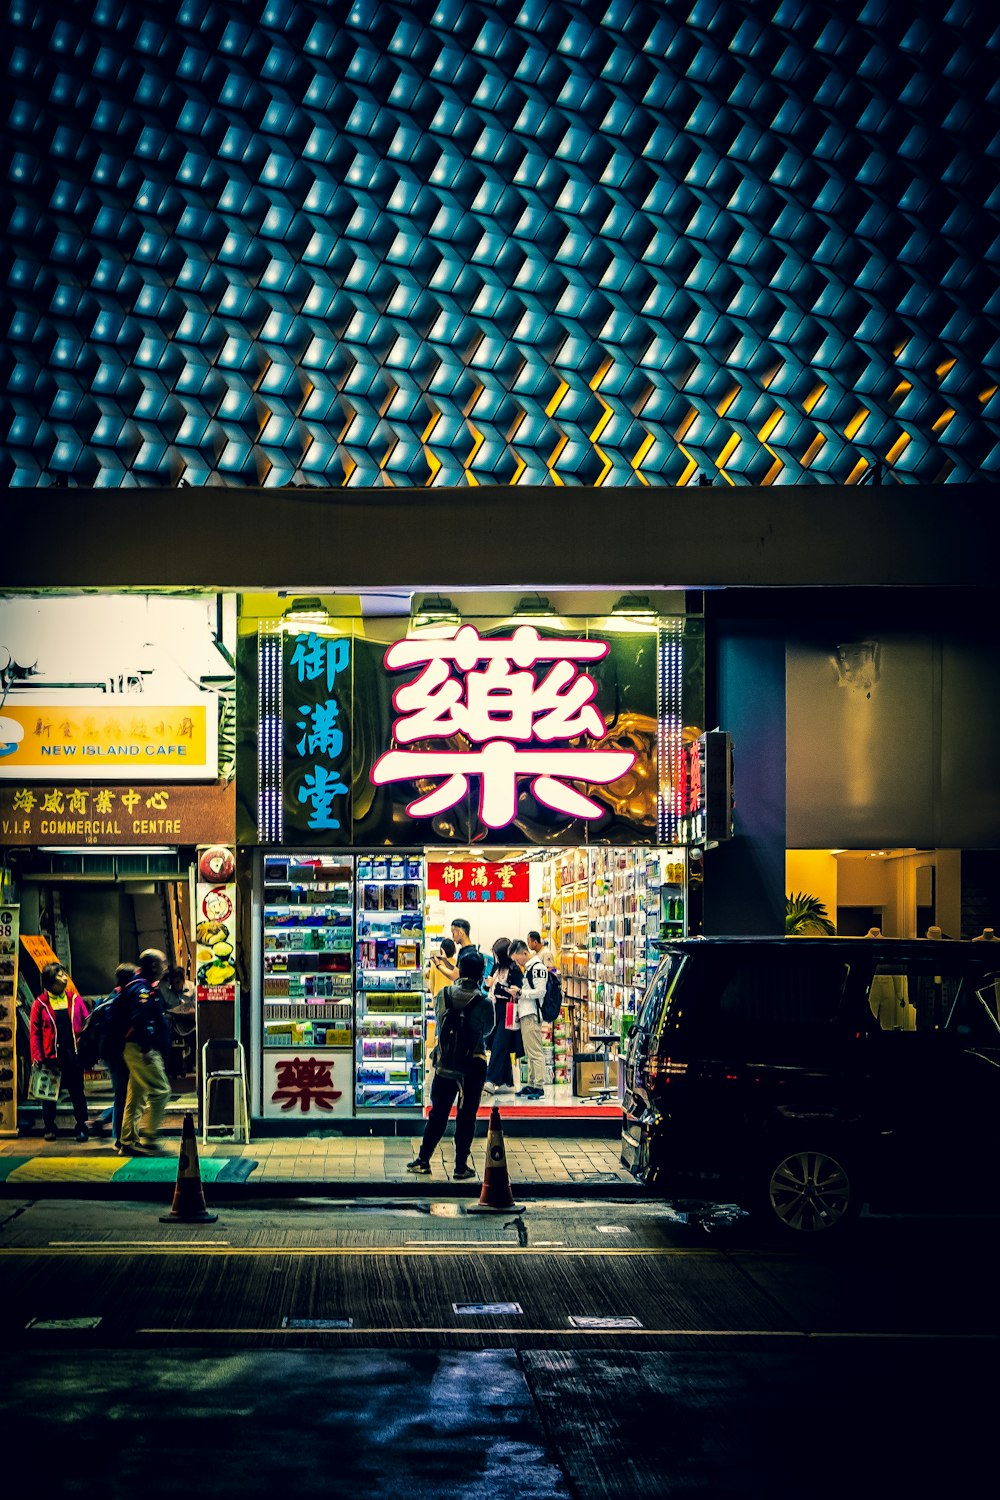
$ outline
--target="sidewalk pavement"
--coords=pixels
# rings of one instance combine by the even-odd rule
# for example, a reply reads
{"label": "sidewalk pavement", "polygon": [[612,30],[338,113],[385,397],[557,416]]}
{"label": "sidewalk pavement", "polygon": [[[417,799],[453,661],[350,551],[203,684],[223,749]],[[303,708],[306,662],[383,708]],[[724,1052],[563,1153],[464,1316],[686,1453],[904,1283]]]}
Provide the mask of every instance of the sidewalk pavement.
{"label": "sidewalk pavement", "polygon": [[[433,1156],[431,1176],[414,1176],[405,1170],[418,1151],[420,1132],[408,1136],[261,1136],[244,1145],[216,1139],[198,1144],[199,1168],[207,1196],[216,1201],[248,1201],[270,1197],[317,1196],[337,1198],[462,1196],[479,1197],[480,1179],[456,1183],[451,1179],[454,1159],[450,1132]],[[33,1197],[167,1198],[177,1175],[179,1141],[170,1134],[161,1138],[161,1150],[155,1155],[125,1158],[115,1152],[108,1135],[79,1144],[70,1137],[47,1143],[35,1135],[0,1141],[0,1197]],[[504,1141],[508,1172],[515,1192],[554,1196],[635,1197],[643,1191],[619,1161],[617,1140],[586,1137],[506,1137]],[[479,1175],[485,1164],[486,1131],[480,1123],[471,1156]]]}

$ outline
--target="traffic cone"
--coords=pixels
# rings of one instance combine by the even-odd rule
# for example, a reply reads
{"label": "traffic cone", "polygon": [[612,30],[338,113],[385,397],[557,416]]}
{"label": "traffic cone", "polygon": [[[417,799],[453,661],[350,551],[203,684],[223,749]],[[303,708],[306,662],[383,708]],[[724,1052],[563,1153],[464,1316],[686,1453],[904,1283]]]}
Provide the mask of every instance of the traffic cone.
{"label": "traffic cone", "polygon": [[517,1205],[513,1198],[506,1161],[504,1141],[499,1108],[494,1105],[491,1111],[486,1150],[486,1163],[479,1202],[467,1209],[467,1213],[483,1213],[524,1212],[523,1205]]}
{"label": "traffic cone", "polygon": [[183,1123],[177,1176],[172,1208],[168,1215],[160,1216],[160,1222],[171,1223],[212,1223],[217,1221],[218,1215],[208,1213],[201,1178],[193,1117],[191,1113],[185,1113]]}

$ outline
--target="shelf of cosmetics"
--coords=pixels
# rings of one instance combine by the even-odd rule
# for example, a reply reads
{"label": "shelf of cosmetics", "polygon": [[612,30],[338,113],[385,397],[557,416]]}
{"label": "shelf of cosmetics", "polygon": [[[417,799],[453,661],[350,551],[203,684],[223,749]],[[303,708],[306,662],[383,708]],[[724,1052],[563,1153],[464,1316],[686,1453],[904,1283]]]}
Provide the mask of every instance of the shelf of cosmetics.
{"label": "shelf of cosmetics", "polygon": [[355,1103],[362,1108],[395,1108],[420,1106],[423,1096],[423,1027],[419,1016],[408,1020],[369,1017],[359,1020],[355,1065]]}

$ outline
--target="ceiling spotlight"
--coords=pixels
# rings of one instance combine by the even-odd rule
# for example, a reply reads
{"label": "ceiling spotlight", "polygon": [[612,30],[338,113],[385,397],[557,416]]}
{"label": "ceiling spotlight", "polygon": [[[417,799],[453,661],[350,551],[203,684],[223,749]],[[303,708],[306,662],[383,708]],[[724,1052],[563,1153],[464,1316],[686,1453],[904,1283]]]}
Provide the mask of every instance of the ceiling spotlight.
{"label": "ceiling spotlight", "polygon": [[652,619],[656,618],[656,612],[652,605],[648,595],[632,593],[626,593],[619,598],[612,608],[612,615],[627,615],[635,618]]}
{"label": "ceiling spotlight", "polygon": [[285,621],[297,623],[324,622],[329,619],[329,612],[323,604],[320,598],[315,596],[310,596],[299,598],[294,598],[284,611],[282,617]]}
{"label": "ceiling spotlight", "polygon": [[411,614],[411,625],[418,628],[424,626],[457,625],[461,623],[462,615],[450,599],[439,595],[430,595],[424,597]]}
{"label": "ceiling spotlight", "polygon": [[556,612],[553,608],[548,598],[536,592],[522,598],[512,612],[515,617],[525,616],[530,617],[553,617]]}

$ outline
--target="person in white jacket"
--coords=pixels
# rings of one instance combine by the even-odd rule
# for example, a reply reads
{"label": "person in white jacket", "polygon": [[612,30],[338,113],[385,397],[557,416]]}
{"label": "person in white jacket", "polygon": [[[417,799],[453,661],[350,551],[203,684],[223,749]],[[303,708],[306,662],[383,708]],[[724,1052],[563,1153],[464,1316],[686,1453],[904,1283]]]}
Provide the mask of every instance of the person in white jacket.
{"label": "person in white jacket", "polygon": [[543,1098],[546,1079],[545,1043],[541,1015],[541,1003],[545,993],[548,972],[545,964],[539,956],[530,954],[527,944],[521,940],[515,940],[510,947],[510,957],[524,972],[524,980],[517,1004],[517,1017],[528,1066],[528,1083],[518,1094],[525,1099]]}

